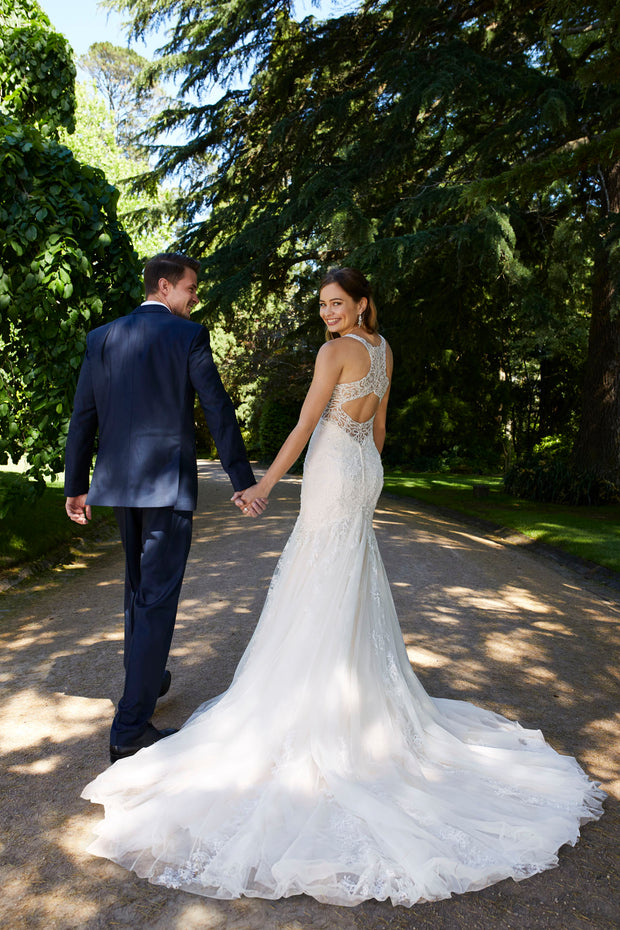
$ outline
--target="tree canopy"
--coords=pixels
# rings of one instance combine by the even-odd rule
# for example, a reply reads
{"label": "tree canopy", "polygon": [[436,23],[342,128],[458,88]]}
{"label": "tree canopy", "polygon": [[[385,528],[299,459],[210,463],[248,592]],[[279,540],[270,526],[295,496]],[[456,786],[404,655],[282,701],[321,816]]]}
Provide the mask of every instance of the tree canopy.
{"label": "tree canopy", "polygon": [[174,208],[178,191],[168,186],[156,185],[148,192],[134,192],[131,179],[150,170],[145,156],[133,154],[117,142],[115,119],[104,98],[93,83],[77,82],[76,89],[75,133],[70,134],[65,130],[60,129],[60,140],[68,147],[79,162],[100,169],[108,181],[118,189],[117,215],[124,229],[129,233],[134,247],[142,260],[168,248],[178,234],[177,222],[174,218]]}
{"label": "tree canopy", "polygon": [[129,155],[143,154],[140,139],[147,122],[164,105],[165,95],[156,82],[147,87],[140,82],[141,75],[149,65],[149,61],[132,49],[115,45],[109,42],[96,42],[91,45],[86,53],[78,59],[79,64],[93,79],[111,114],[115,128],[115,142]]}
{"label": "tree canopy", "polygon": [[[180,178],[186,195],[182,213],[190,222],[180,244],[204,259],[206,316],[224,315],[233,327],[241,307],[279,299],[298,323],[308,308],[321,273],[331,264],[355,264],[371,276],[380,301],[383,329],[394,345],[397,361],[390,430],[403,457],[455,448],[499,450],[503,442],[521,452],[552,431],[576,434],[575,463],[617,481],[620,477],[620,327],[617,304],[620,119],[620,7],[612,0],[596,2],[410,2],[406,0],[371,0],[323,22],[311,16],[297,23],[289,0],[118,0],[117,6],[131,13],[136,36],[167,21],[171,37],[150,72],[152,79],[168,74],[181,81],[181,100],[162,111],[152,132],[176,127],[185,133],[186,144],[161,148],[155,176]],[[228,88],[215,104],[201,96],[216,81]],[[576,420],[582,378],[585,386],[579,432]]]}

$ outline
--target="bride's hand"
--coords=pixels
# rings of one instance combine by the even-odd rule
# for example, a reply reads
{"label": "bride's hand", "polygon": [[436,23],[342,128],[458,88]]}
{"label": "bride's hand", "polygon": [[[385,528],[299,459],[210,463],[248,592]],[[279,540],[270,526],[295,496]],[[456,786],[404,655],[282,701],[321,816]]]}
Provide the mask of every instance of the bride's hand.
{"label": "bride's hand", "polygon": [[262,490],[259,483],[248,488],[243,491],[236,492],[231,499],[242,511],[246,515],[256,517],[263,513],[266,508],[268,502],[267,497]]}

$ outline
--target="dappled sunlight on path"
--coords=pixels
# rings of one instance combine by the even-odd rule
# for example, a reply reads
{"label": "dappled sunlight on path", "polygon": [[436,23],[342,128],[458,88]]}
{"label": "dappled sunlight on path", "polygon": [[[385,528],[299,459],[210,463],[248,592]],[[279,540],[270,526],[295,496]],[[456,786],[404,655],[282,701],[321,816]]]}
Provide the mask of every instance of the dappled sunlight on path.
{"label": "dappled sunlight on path", "polygon": [[[217,902],[149,885],[110,863],[84,853],[100,811],[79,798],[82,787],[107,765],[108,728],[122,684],[122,553],[118,542],[107,540],[80,555],[79,563],[53,571],[0,598],[0,740],[2,819],[0,872],[3,888],[0,923],[12,929],[136,927],[148,930],[269,930],[376,930],[480,928],[484,930],[568,930],[612,928],[614,917],[614,851],[619,839],[618,645],[620,606],[619,592],[585,581],[562,565],[409,501],[381,498],[375,523],[411,663],[428,691],[435,696],[470,700],[542,731],[556,749],[575,755],[592,777],[602,780],[610,796],[602,821],[586,826],[579,846],[561,851],[560,868],[521,883],[503,882],[484,891],[407,910],[371,902],[354,909],[331,908],[301,896],[278,902],[252,900]],[[272,572],[297,513],[300,481],[292,477],[278,486],[263,519],[244,520],[229,502],[231,485],[215,464],[205,463],[194,533],[169,665],[173,674],[172,691],[159,703],[154,722],[159,726],[179,725],[200,703],[225,689],[256,624]]]}

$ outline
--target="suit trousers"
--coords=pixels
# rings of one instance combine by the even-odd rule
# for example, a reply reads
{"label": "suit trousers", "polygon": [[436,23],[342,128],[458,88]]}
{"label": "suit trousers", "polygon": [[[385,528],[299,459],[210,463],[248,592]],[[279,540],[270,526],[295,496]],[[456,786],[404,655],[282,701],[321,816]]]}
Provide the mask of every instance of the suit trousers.
{"label": "suit trousers", "polygon": [[117,746],[130,745],[143,733],[154,711],[161,687],[174,629],[177,607],[192,536],[192,511],[182,511],[169,507],[148,508],[116,507],[114,511],[119,526],[126,559],[125,594],[125,641],[124,648],[125,686],[111,729],[110,743]]}

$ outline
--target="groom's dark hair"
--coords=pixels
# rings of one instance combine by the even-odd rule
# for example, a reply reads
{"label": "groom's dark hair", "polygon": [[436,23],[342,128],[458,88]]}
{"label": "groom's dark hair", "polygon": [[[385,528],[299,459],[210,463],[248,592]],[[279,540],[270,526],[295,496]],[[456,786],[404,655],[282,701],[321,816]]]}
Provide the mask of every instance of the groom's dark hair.
{"label": "groom's dark hair", "polygon": [[164,278],[175,286],[183,276],[187,267],[199,273],[200,268],[200,262],[182,253],[159,253],[147,261],[144,270],[144,283],[146,295],[157,292],[159,279]]}

